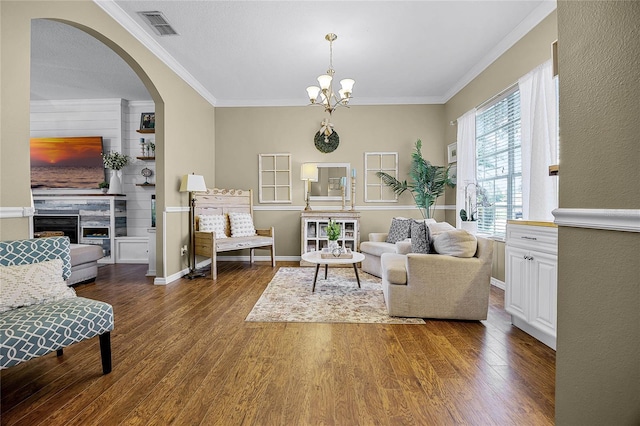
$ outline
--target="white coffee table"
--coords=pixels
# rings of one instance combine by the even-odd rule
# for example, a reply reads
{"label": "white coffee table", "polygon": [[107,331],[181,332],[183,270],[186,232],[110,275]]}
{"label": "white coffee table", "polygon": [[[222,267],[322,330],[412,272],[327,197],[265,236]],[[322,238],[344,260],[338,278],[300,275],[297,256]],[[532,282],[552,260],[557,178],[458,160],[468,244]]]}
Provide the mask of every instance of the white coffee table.
{"label": "white coffee table", "polygon": [[325,265],[325,279],[327,279],[327,270],[329,265],[341,265],[352,264],[354,269],[359,289],[361,287],[358,272],[356,264],[363,261],[366,257],[361,253],[357,252],[353,252],[353,258],[321,258],[321,251],[314,251],[312,252],[304,253],[301,258],[307,262],[316,264],[316,267],[312,290],[314,293],[320,265]]}

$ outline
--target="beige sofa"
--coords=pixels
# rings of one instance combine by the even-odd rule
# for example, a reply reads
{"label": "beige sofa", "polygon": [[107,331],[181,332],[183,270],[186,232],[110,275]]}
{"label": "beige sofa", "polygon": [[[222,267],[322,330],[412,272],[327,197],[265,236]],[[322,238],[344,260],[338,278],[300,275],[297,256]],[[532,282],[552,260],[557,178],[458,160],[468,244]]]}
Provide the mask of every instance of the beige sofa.
{"label": "beige sofa", "polygon": [[489,296],[492,267],[493,246],[492,241],[478,236],[476,254],[469,259],[437,254],[424,254],[410,253],[405,255],[394,253],[381,253],[381,265],[383,293],[389,316],[473,320],[482,320],[487,318]]}
{"label": "beige sofa", "polygon": [[381,259],[382,253],[388,253],[405,254],[411,251],[411,241],[402,241],[395,243],[387,243],[386,240],[389,233],[369,233],[369,241],[360,242],[360,252],[364,254],[365,258],[361,263],[361,267],[363,271],[378,277],[382,277]]}

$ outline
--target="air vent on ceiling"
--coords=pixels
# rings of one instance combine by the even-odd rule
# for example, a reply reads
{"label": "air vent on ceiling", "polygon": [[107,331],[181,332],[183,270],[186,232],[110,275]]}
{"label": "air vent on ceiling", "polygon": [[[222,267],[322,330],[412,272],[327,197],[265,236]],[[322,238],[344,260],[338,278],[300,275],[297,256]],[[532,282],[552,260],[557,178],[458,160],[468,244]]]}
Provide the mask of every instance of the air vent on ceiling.
{"label": "air vent on ceiling", "polygon": [[157,11],[143,11],[137,13],[145,18],[148,23],[156,33],[160,36],[175,35],[179,34],[174,30],[161,12]]}

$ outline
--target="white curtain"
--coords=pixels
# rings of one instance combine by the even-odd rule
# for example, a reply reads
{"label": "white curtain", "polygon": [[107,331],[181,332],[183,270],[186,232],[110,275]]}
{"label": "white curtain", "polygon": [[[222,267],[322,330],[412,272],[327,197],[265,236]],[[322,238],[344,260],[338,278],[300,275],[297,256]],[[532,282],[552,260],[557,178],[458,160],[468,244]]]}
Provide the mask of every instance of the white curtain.
{"label": "white curtain", "polygon": [[520,93],[521,113],[522,174],[523,219],[528,220],[553,221],[552,210],[557,207],[557,178],[549,176],[548,167],[557,162],[557,112],[555,84],[552,75],[552,64],[549,60],[521,78],[518,83]]}
{"label": "white curtain", "polygon": [[476,181],[476,109],[474,108],[457,119],[457,172],[456,195],[456,228],[462,228],[461,219],[459,213],[461,209],[465,208],[465,186],[469,183]]}

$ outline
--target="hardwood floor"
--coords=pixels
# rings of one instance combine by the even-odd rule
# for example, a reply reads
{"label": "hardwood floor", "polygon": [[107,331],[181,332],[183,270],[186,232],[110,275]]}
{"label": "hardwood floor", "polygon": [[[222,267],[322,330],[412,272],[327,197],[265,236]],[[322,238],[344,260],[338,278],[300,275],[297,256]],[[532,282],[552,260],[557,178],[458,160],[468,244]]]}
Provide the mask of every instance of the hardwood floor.
{"label": "hardwood floor", "polygon": [[112,333],[113,372],[102,376],[98,338],[68,347],[61,358],[52,353],[1,372],[1,423],[29,425],[193,424],[214,425],[400,425],[535,425],[554,424],[555,352],[511,325],[502,305],[503,291],[492,287],[489,320],[480,322],[430,321],[422,325],[278,323],[248,323],[243,321],[277,270],[262,263],[220,262],[217,282],[208,279],[182,280],[166,286],[153,286],[151,278],[144,277],[146,265],[111,265],[101,267],[96,283],[76,287],[78,295],[110,302],[115,308],[115,329]]}

